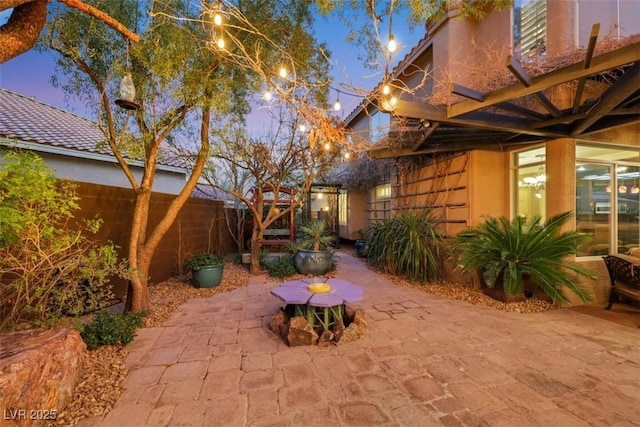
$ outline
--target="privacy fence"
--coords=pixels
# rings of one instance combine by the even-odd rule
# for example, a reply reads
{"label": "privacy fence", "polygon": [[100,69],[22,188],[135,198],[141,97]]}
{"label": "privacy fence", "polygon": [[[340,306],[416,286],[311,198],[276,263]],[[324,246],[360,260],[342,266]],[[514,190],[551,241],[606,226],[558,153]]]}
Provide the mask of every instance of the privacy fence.
{"label": "privacy fence", "polygon": [[[222,201],[197,198],[190,198],[177,217],[174,223],[161,242],[152,260],[150,271],[150,284],[158,283],[175,276],[181,271],[180,267],[186,258],[198,252],[211,251],[224,255],[236,250],[233,238],[229,230],[225,213],[233,220],[234,210],[225,209]],[[101,240],[109,240],[118,246],[121,258],[127,258],[130,230],[135,202],[135,192],[130,189],[84,183],[77,183],[76,193],[80,199],[79,204],[81,208],[75,218],[91,218],[97,215],[105,222],[96,237]],[[153,230],[160,220],[175,196],[166,194],[154,193],[151,199],[148,231]],[[126,293],[127,283],[123,280],[115,280],[114,291],[119,298]]]}

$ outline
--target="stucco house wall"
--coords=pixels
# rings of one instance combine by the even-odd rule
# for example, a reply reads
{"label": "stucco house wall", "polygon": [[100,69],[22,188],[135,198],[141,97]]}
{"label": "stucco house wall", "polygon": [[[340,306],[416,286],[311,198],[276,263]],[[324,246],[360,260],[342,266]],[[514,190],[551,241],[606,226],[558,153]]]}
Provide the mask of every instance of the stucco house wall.
{"label": "stucco house wall", "polygon": [[[415,155],[403,153],[407,158],[396,158],[391,178],[392,190],[391,209],[393,214],[408,208],[429,207],[441,222],[439,228],[444,235],[453,236],[465,228],[482,222],[485,216],[503,216],[512,217],[516,214],[514,197],[519,185],[513,158],[518,151],[538,147],[545,147],[546,190],[543,202],[547,216],[576,209],[576,145],[587,142],[611,147],[640,146],[640,123],[615,126],[606,131],[573,138],[565,137],[536,143],[506,146],[478,142],[475,147],[460,138],[435,145],[432,152]],[[507,57],[511,54],[513,44],[512,29],[512,10],[488,14],[484,20],[460,19],[456,10],[450,10],[447,16],[438,22],[427,23],[428,34],[405,58],[410,64],[401,63],[395,77],[411,84],[420,84],[416,73],[412,74],[402,71],[420,67],[430,73],[426,83],[413,94],[403,93],[400,97],[427,106],[459,102],[463,98],[449,94],[451,82],[473,88],[478,87],[478,78],[488,80],[491,68],[505,70]],[[558,55],[587,46],[593,23],[601,23],[599,41],[611,37],[629,37],[640,30],[640,2],[623,1],[599,2],[584,0],[547,0],[546,56]],[[610,285],[608,275],[600,256],[575,258],[597,273],[597,280],[585,284],[592,289],[597,305],[607,301]],[[550,102],[560,110],[573,107],[576,81],[544,91]],[[581,100],[598,99],[607,84],[597,79],[588,79]],[[350,126],[365,135],[366,116],[356,109],[348,118]],[[542,115],[550,113],[536,100],[525,107]],[[473,283],[478,279],[453,275],[448,276],[464,282]],[[576,229],[576,224],[571,222],[566,229]],[[580,303],[575,297],[571,303]]]}

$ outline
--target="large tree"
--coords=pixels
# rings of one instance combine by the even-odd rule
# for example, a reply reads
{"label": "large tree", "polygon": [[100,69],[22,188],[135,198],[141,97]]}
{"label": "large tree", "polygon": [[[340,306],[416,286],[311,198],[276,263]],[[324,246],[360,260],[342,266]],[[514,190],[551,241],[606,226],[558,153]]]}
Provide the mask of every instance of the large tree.
{"label": "large tree", "polygon": [[[339,134],[323,131],[322,127],[312,125],[300,119],[298,113],[287,108],[277,108],[273,120],[274,127],[263,135],[253,137],[241,126],[232,126],[217,133],[216,137],[212,139],[212,158],[205,170],[203,176],[209,184],[230,194],[250,212],[253,219],[253,227],[250,241],[251,257],[251,273],[260,271],[259,257],[266,229],[279,218],[288,216],[302,205],[313,184],[354,148],[340,143],[342,140]],[[296,192],[292,203],[286,206],[263,202],[269,198],[279,198],[285,188],[293,188]],[[326,124],[339,129],[339,125],[330,121]]]}
{"label": "large tree", "polygon": [[[236,7],[223,2],[195,4],[177,0],[142,2],[134,0],[113,0],[102,4],[108,13],[125,25],[140,32],[141,41],[132,47],[111,29],[101,26],[74,10],[62,8],[59,15],[49,23],[46,41],[48,47],[60,53],[58,65],[67,76],[66,90],[99,107],[98,117],[105,139],[136,194],[128,257],[130,265],[137,273],[131,281],[127,307],[133,311],[147,310],[149,305],[147,289],[151,259],[160,241],[191,194],[206,163],[210,150],[210,127],[214,120],[224,118],[241,122],[249,110],[250,93],[259,93],[265,84],[272,86],[284,101],[307,86],[306,93],[314,93],[314,100],[322,100],[326,82],[326,59],[309,30],[312,20],[308,1],[288,0],[243,1]],[[168,153],[162,149],[166,142],[182,132],[197,137],[198,147],[190,176],[156,227],[148,231],[149,206],[157,164]],[[131,72],[137,89],[139,109],[124,111],[114,107],[118,83],[125,72]],[[144,171],[141,177],[134,175],[128,159],[136,158],[144,163]],[[277,69],[282,65],[288,67],[289,75],[282,77]],[[218,25],[218,12],[224,17],[224,24]],[[307,104],[307,115],[313,115],[315,110]],[[220,40],[223,36],[227,44],[223,49]]]}
{"label": "large tree", "polygon": [[[0,11],[12,9],[12,13],[6,23],[0,26],[0,63],[5,62],[33,48],[46,22],[48,0],[0,0]],[[62,3],[81,11],[110,26],[132,41],[137,42],[139,37],[119,22],[97,8],[91,6],[80,0],[58,0]]]}

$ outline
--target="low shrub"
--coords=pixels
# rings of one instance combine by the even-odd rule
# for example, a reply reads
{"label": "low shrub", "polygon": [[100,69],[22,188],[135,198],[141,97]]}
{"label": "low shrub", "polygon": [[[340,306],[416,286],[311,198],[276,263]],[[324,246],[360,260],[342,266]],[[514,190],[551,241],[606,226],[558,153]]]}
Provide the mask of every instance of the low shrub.
{"label": "low shrub", "polygon": [[34,327],[46,327],[57,322],[63,315],[77,315],[100,308],[108,300],[112,298],[110,280],[113,275],[126,275],[126,264],[118,262],[117,247],[109,242],[99,242],[93,238],[103,222],[98,218],[81,221],[76,225],[72,225],[73,214],[79,209],[73,183],[58,180],[51,169],[36,155],[31,153],[9,152],[0,161],[0,332],[27,325]]}
{"label": "low shrub", "polygon": [[367,252],[370,262],[377,267],[390,274],[406,274],[410,279],[423,281],[437,278],[440,262],[439,244],[441,239],[435,228],[434,222],[428,210],[420,211],[408,210],[390,219],[386,219],[372,226],[369,235]]}
{"label": "low shrub", "polygon": [[126,345],[134,340],[136,329],[143,326],[143,317],[147,314],[143,312],[137,313],[112,313],[105,310],[99,312],[93,320],[84,325],[79,328],[81,336],[89,349],[92,350],[103,345],[114,345],[119,344]]}
{"label": "low shrub", "polygon": [[270,276],[276,278],[283,278],[291,276],[297,273],[293,261],[293,256],[289,255],[283,255],[271,259],[267,259],[263,260],[262,264],[264,268],[266,268]]}

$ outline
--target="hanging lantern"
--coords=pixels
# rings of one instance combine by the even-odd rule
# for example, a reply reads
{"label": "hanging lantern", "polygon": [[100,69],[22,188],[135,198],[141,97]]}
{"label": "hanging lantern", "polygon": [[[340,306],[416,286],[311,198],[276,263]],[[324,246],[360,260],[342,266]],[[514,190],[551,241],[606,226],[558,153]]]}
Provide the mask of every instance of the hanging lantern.
{"label": "hanging lantern", "polygon": [[129,110],[137,110],[141,106],[135,101],[136,91],[133,82],[132,78],[131,73],[127,72],[123,78],[120,87],[120,94],[121,98],[116,100],[116,104],[122,108]]}

